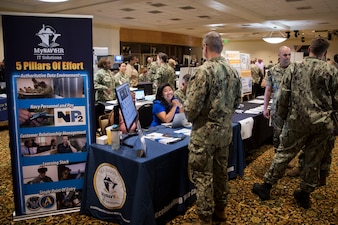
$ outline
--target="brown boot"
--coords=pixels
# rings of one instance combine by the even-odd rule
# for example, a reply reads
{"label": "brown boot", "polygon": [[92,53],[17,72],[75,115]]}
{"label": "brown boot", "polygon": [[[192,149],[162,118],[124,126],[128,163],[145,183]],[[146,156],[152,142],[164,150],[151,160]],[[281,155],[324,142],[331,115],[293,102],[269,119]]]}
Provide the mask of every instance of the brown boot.
{"label": "brown boot", "polygon": [[301,172],[301,168],[299,167],[294,167],[293,169],[287,172],[287,176],[294,177],[299,176]]}
{"label": "brown boot", "polygon": [[296,157],[292,159],[288,164],[288,168],[294,168],[295,167],[297,163],[298,157]]}
{"label": "brown boot", "polygon": [[213,215],[213,219],[217,221],[222,221],[220,222],[226,221],[225,208],[222,206],[215,206],[215,209]]}

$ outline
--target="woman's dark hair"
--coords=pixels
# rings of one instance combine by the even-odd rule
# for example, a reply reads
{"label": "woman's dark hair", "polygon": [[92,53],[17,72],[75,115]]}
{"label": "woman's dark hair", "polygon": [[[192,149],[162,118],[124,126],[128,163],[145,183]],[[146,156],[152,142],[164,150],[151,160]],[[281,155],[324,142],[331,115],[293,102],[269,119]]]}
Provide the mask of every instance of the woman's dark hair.
{"label": "woman's dark hair", "polygon": [[129,62],[133,60],[135,57],[136,59],[136,55],[130,54],[132,55],[128,55],[126,58],[126,61]]}
{"label": "woman's dark hair", "polygon": [[169,62],[168,61],[168,57],[165,53],[161,52],[159,52],[157,56],[160,58],[158,59],[160,59],[165,63]]}
{"label": "woman's dark hair", "polygon": [[105,65],[107,60],[109,60],[108,57],[101,57],[99,60],[98,65],[97,63],[98,68],[104,68]]}
{"label": "woman's dark hair", "polygon": [[170,84],[168,83],[161,83],[157,89],[156,96],[155,95],[155,100],[159,100],[161,103],[165,105],[166,109],[167,112],[169,105],[168,103],[164,98],[162,94],[164,88],[169,86],[170,87],[172,88]]}

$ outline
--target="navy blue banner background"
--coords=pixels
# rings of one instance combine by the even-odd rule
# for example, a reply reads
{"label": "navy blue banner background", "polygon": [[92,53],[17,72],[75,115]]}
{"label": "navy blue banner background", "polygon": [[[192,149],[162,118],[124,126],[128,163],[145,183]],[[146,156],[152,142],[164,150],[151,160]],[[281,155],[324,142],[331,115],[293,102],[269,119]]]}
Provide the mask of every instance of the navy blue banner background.
{"label": "navy blue banner background", "polygon": [[[78,210],[81,204],[81,195],[88,147],[93,142],[95,135],[92,117],[94,110],[92,72],[93,74],[92,18],[88,16],[73,16],[65,15],[51,16],[43,14],[9,14],[2,14],[2,21],[5,59],[6,65],[6,76],[8,103],[10,142],[16,217],[28,215],[37,217],[64,212]],[[72,150],[67,154],[61,154],[62,143],[67,146],[67,141],[72,147],[64,147]],[[41,171],[45,173],[49,178],[41,178]],[[23,113],[28,113],[28,119],[24,120]],[[56,141],[55,146],[51,143]],[[30,144],[35,142],[36,146]]]}

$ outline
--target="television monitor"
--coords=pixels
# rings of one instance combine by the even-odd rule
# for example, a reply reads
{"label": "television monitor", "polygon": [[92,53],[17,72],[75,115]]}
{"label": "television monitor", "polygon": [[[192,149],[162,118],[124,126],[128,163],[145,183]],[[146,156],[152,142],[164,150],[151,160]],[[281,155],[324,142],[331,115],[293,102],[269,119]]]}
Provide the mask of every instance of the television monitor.
{"label": "television monitor", "polygon": [[115,88],[117,98],[124,122],[128,133],[129,133],[132,126],[134,122],[137,118],[137,110],[133,101],[132,97],[128,83],[123,83],[125,84],[120,85]]}
{"label": "television monitor", "polygon": [[114,63],[122,63],[123,61],[123,56],[121,55],[114,55]]}

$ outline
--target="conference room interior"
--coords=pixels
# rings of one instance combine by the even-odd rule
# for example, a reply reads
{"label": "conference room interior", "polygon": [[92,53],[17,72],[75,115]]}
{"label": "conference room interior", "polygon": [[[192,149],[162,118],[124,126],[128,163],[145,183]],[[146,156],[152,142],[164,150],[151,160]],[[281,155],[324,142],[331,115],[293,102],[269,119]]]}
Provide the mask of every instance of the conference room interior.
{"label": "conference room interior", "polygon": [[[280,184],[283,187],[278,187],[280,200],[275,199],[267,204],[258,201],[254,196],[249,195],[246,200],[239,203],[229,199],[229,214],[232,224],[263,224],[272,223],[292,221],[299,224],[313,222],[313,224],[334,224],[338,215],[338,203],[333,200],[337,197],[337,147],[333,152],[332,172],[329,178],[327,187],[323,187],[315,192],[316,203],[310,213],[303,210],[299,210],[295,204],[288,203],[292,196],[282,196],[282,193],[289,195],[289,190],[299,185],[299,178],[284,177]],[[179,67],[190,67],[186,59],[194,56],[200,61],[202,57],[201,45],[202,41],[202,35],[191,35],[155,30],[149,30],[142,28],[117,27],[95,23],[93,25],[93,47],[108,47],[109,55],[113,60],[115,55],[127,56],[132,53],[138,57],[141,68],[146,66],[146,58],[150,56],[156,59],[156,55],[159,51],[166,53],[169,57],[174,56],[178,58],[180,63]],[[256,140],[251,139],[243,140],[243,149],[246,155],[245,161],[246,167],[241,175],[234,175],[230,181],[232,194],[228,197],[238,200],[238,195],[244,195],[238,192],[239,186],[244,185],[244,191],[249,192],[253,182],[262,178],[272,160],[273,154],[271,135],[272,130],[267,125],[269,121],[264,121],[262,115],[255,117],[256,125],[261,124],[255,128],[257,133],[253,135]],[[326,31],[322,32],[314,32],[312,36],[302,37],[301,32],[290,30],[290,36],[285,42],[278,44],[265,43],[261,38],[249,39],[228,39],[224,36],[224,50],[231,51],[236,51],[249,54],[251,59],[262,58],[266,66],[271,61],[276,64],[278,48],[283,45],[289,46],[293,52],[304,52],[305,56],[312,37],[323,36],[327,38],[330,33],[330,47],[326,56],[333,61],[333,56],[338,53],[338,35]],[[67,214],[35,219],[27,219],[24,223],[33,224],[54,223],[63,222],[73,224],[114,224],[88,216],[77,213]],[[12,187],[10,173],[4,169],[10,167],[10,160],[7,155],[3,160],[0,172],[4,171],[2,176],[6,180],[1,188],[5,194],[1,205],[5,205],[5,201],[14,201],[10,190]],[[197,219],[193,203],[183,214],[169,220],[165,224],[190,224]],[[14,223],[12,215],[14,207],[11,203],[8,207],[3,209],[3,215],[0,220],[6,223]],[[8,129],[6,121],[2,121],[0,129],[0,136],[8,141]],[[9,154],[9,144],[6,140],[1,147],[8,156]],[[5,59],[3,53],[4,46],[0,44],[0,59]],[[246,219],[241,217],[241,209],[249,215]],[[327,199],[331,206],[327,206],[321,198]],[[261,138],[256,136],[259,132],[266,136]],[[0,29],[0,43],[2,43],[2,29]],[[246,107],[251,97],[245,99]],[[281,210],[283,204],[287,205]],[[293,209],[297,212],[290,213]],[[274,208],[271,212],[268,208]],[[95,120],[99,119],[96,114]],[[249,205],[248,201],[253,201]],[[280,208],[280,212],[275,211]]]}

